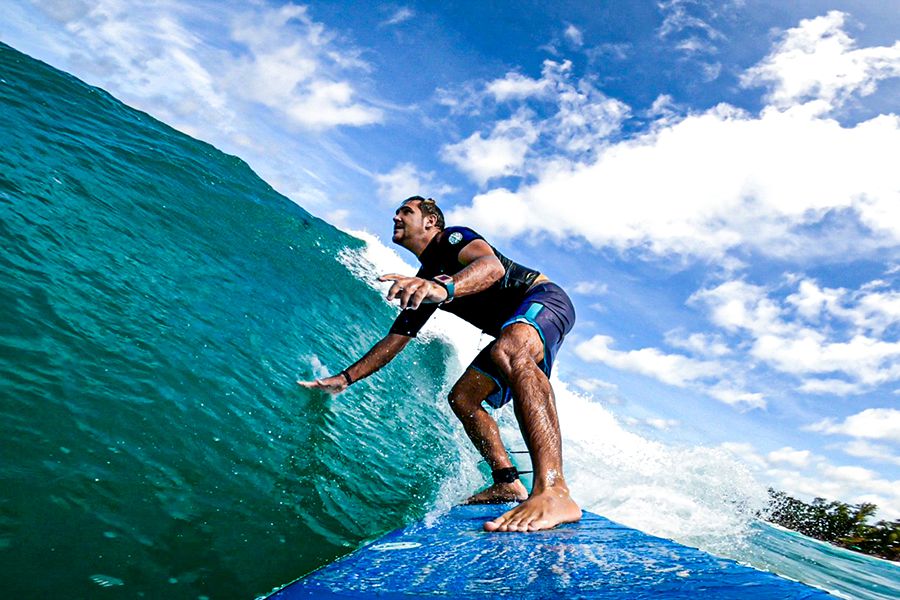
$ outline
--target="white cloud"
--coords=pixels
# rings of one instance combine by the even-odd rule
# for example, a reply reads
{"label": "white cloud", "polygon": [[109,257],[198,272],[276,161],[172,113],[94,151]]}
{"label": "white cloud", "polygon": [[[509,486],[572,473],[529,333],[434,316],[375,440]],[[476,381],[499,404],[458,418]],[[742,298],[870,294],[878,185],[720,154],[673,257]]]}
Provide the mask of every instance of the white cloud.
{"label": "white cloud", "polygon": [[712,322],[726,331],[749,337],[751,357],[777,370],[801,378],[801,390],[812,393],[848,394],[861,392],[869,387],[900,379],[900,343],[881,337],[885,330],[900,323],[900,318],[893,313],[896,293],[870,290],[868,285],[856,291],[821,289],[815,281],[802,279],[793,281],[799,290],[781,302],[764,288],[741,280],[729,281],[694,294],[689,302],[704,305],[709,311]]}
{"label": "white cloud", "polygon": [[804,380],[798,389],[804,393],[813,394],[824,395],[847,396],[860,394],[865,392],[867,388],[864,384],[858,383],[853,383],[838,379],[810,379]]}
{"label": "white cloud", "polygon": [[654,348],[649,348],[627,351],[618,351],[611,348],[614,339],[607,336],[597,335],[587,341],[583,342],[576,347],[576,354],[584,360],[603,363],[616,368],[648,375],[666,383],[679,387],[685,387],[690,383],[721,375],[725,370],[719,363],[694,360],[682,355],[672,354],[665,354]]}
{"label": "white cloud", "polygon": [[382,116],[381,111],[356,103],[352,86],[346,82],[317,81],[310,83],[303,95],[294,98],[290,104],[281,107],[285,114],[295,123],[311,129],[322,129],[342,125],[358,126],[379,122]]}
{"label": "white cloud", "polygon": [[76,10],[60,9],[60,3],[35,5],[56,19],[64,19],[67,45],[52,45],[50,51],[62,54],[48,58],[95,84],[101,85],[129,104],[143,110],[192,135],[225,129],[246,141],[244,102],[257,103],[301,128],[320,129],[344,125],[357,126],[381,121],[382,111],[357,98],[357,86],[349,77],[355,72],[365,72],[368,66],[358,58],[358,51],[310,17],[305,7],[290,4],[275,8],[257,4],[180,3],[164,0],[136,4],[117,0],[101,0]]}
{"label": "white cloud", "polygon": [[[197,131],[188,116],[198,111],[211,121],[216,120],[225,128],[232,128],[236,113],[228,106],[227,92],[219,88],[206,60],[209,56],[201,41],[181,20],[182,14],[175,5],[168,3],[138,7],[113,0],[105,0],[75,11],[53,12],[55,18],[68,17],[65,29],[70,38],[65,59],[81,68],[89,80],[112,90],[135,106],[146,110],[150,107],[156,108],[155,114],[184,130]],[[55,10],[53,4],[46,9]]]}
{"label": "white cloud", "polygon": [[564,31],[564,35],[566,39],[573,45],[579,47],[583,45],[584,41],[583,36],[583,32],[577,27],[575,25],[569,24]]}
{"label": "white cloud", "polygon": [[583,80],[576,85],[570,84],[567,80],[571,67],[567,62],[560,65],[553,63],[545,63],[545,77],[551,77],[556,83],[558,111],[548,123],[549,132],[554,138],[555,147],[567,153],[576,155],[596,148],[619,129],[630,113],[629,107],[620,101],[607,97],[589,81]]}
{"label": "white cloud", "polygon": [[630,43],[605,43],[587,49],[584,51],[593,63],[608,62],[610,59],[619,61],[627,59],[633,47]]}
{"label": "white cloud", "polygon": [[[556,120],[558,157],[581,151],[580,160],[547,160],[526,171],[537,179],[499,197],[489,191],[459,208],[454,217],[492,235],[530,235],[543,230],[558,239],[582,238],[593,246],[670,257],[674,254],[723,261],[734,251],[751,251],[776,258],[863,257],[900,245],[900,172],[893,157],[900,155],[900,116],[882,115],[849,127],[824,117],[818,104],[766,108],[755,116],[725,104],[676,120],[666,115],[646,133],[612,144],[608,134],[620,125],[628,107],[612,108],[570,84],[571,64],[547,62],[542,79],[570,83],[556,97],[577,99],[568,110],[562,102]],[[510,208],[492,206],[498,201],[516,205],[527,213],[516,228],[493,223],[490,216]],[[566,127],[569,118],[591,114],[587,104],[606,116],[592,116],[588,121],[605,125],[574,135]],[[558,210],[560,198],[566,199],[569,210]]]}
{"label": "white cloud", "polygon": [[[900,342],[882,336],[886,330],[896,331],[900,318],[894,314],[895,293],[881,288],[883,281],[863,285],[857,290],[823,289],[813,280],[792,276],[786,283],[797,291],[784,295],[784,285],[771,289],[741,280],[726,281],[714,287],[698,291],[689,298],[688,304],[704,309],[719,331],[687,333],[681,330],[669,331],[665,338],[668,346],[684,350],[686,354],[673,354],[654,348],[625,351],[614,350],[612,337],[598,335],[578,346],[575,350],[583,360],[600,362],[616,368],[651,376],[670,385],[693,388],[730,405],[746,407],[765,407],[767,401],[762,393],[746,389],[748,377],[766,377],[765,367],[795,378],[797,390],[807,393],[844,396],[868,391],[876,386],[900,380]],[[519,221],[512,221],[508,225],[515,228]]]}
{"label": "white cloud", "polygon": [[893,448],[879,444],[874,444],[864,440],[854,440],[840,447],[847,455],[900,466],[900,454]]}
{"label": "white cloud", "polygon": [[614,393],[618,391],[618,387],[614,384],[595,378],[578,378],[572,381],[572,384],[583,391],[590,393],[603,392],[610,393]]}
{"label": "white cloud", "polygon": [[309,18],[306,7],[287,5],[280,8],[258,13],[244,13],[235,17],[231,38],[244,45],[247,52],[235,65],[231,74],[232,91],[285,115],[294,123],[307,128],[319,129],[343,125],[364,125],[378,122],[383,118],[380,110],[355,100],[355,87],[339,75],[346,69],[366,69],[365,63],[358,59],[354,50],[338,51],[339,43],[323,26]]}
{"label": "white cloud", "polygon": [[707,2],[695,0],[662,0],[656,4],[665,16],[657,34],[662,42],[674,44],[674,48],[684,61],[691,61],[699,71],[699,77],[706,82],[714,81],[721,74],[722,64],[710,58],[718,53],[718,45],[726,40],[726,36],[713,24],[725,14],[730,13],[742,0],[731,2]]}
{"label": "white cloud", "polygon": [[879,482],[876,480],[877,474],[869,469],[857,466],[837,466],[827,465],[822,467],[823,474],[838,481],[854,484],[862,483],[871,485],[875,484],[876,491],[888,491],[893,486],[888,482]]}
{"label": "white cloud", "polygon": [[[703,391],[712,397],[726,404],[742,408],[754,408],[765,409],[767,405],[765,397],[762,393],[743,390],[728,382],[726,376],[726,381],[721,381],[701,391]],[[731,375],[734,375],[735,370],[730,367]]]}
{"label": "white cloud", "polygon": [[445,146],[441,152],[444,160],[454,165],[473,180],[482,185],[494,178],[519,174],[525,162],[525,158],[532,144],[537,140],[539,133],[528,112],[521,110],[510,118],[495,125],[490,135],[486,138],[479,133],[473,134],[468,138],[458,143]]}
{"label": "white cloud", "polygon": [[733,369],[729,366],[714,360],[701,360],[678,354],[667,354],[655,348],[645,348],[627,351],[620,351],[612,348],[613,338],[602,335],[597,335],[575,347],[575,352],[582,360],[602,363],[614,368],[637,373],[653,378],[670,385],[681,388],[692,387],[724,403],[741,408],[765,408],[766,403],[762,394],[743,390],[729,380],[738,378],[733,376]]}
{"label": "white cloud", "polygon": [[826,419],[810,426],[807,429],[828,434],[839,434],[856,438],[880,440],[896,443],[900,443],[900,410],[885,408],[869,408],[847,418],[842,422],[838,423],[832,419]]}
{"label": "white cloud", "polygon": [[608,286],[607,284],[594,281],[579,281],[571,287],[572,292],[577,294],[598,296],[608,294]]}
{"label": "white cloud", "polygon": [[[474,181],[482,185],[495,178],[505,176],[523,176],[541,171],[548,163],[576,158],[590,152],[619,129],[630,112],[627,105],[604,95],[589,79],[574,80],[570,61],[557,62],[544,61],[541,79],[533,79],[514,72],[486,84],[481,93],[466,88],[458,94],[440,93],[440,101],[456,112],[479,111],[484,103],[491,102],[501,105],[515,101],[525,103],[512,116],[493,125],[490,134],[479,130],[460,142],[444,146],[442,153],[444,160],[455,165]],[[534,149],[542,141],[541,152]]]}
{"label": "white cloud", "polygon": [[768,461],[776,463],[782,463],[787,464],[796,468],[804,468],[810,464],[812,457],[812,453],[807,450],[796,450],[790,447],[786,447],[770,452],[767,456]]}
{"label": "white cloud", "polygon": [[348,220],[350,216],[350,211],[346,209],[338,209],[327,212],[324,216],[327,221],[337,227],[343,229],[347,227]]}
{"label": "white cloud", "polygon": [[765,85],[770,88],[769,101],[777,106],[788,106],[813,100],[821,100],[830,108],[840,107],[852,94],[868,95],[874,91],[879,80],[900,76],[900,41],[889,47],[857,48],[855,42],[843,29],[847,15],[838,11],[831,11],[827,15],[801,21],[798,27],[788,30],[778,45],[769,56],[745,74],[742,81],[745,86]]}
{"label": "white cloud", "polygon": [[524,76],[516,72],[512,72],[507,74],[504,78],[494,80],[488,83],[486,87],[486,92],[492,96],[496,102],[506,102],[511,100],[522,99],[540,95],[546,92],[550,85],[550,81],[543,78],[538,80]]}
{"label": "white cloud", "polygon": [[390,17],[381,23],[382,26],[390,26],[397,25],[412,19],[415,15],[414,11],[407,7],[402,7],[397,9],[396,9]]}
{"label": "white cloud", "polygon": [[[708,40],[721,40],[725,38],[723,34],[709,23],[709,20],[697,15],[698,12],[708,12],[707,8],[704,3],[693,0],[660,0],[657,4],[665,16],[657,34],[662,38],[669,38],[685,32],[689,35],[689,39],[698,39],[700,34]],[[720,3],[724,9],[727,3]],[[703,48],[704,52],[712,49]],[[713,18],[716,15],[708,15]]]}
{"label": "white cloud", "polygon": [[723,357],[733,352],[721,336],[715,334],[695,333],[685,336],[680,332],[673,331],[666,334],[666,342],[671,346],[689,351],[694,354],[704,356]]}
{"label": "white cloud", "polygon": [[680,425],[680,421],[673,419],[652,418],[644,419],[644,423],[655,429],[663,431],[677,427]]}
{"label": "white cloud", "polygon": [[622,417],[622,421],[626,424],[632,427],[647,427],[661,431],[666,431],[679,426],[681,422],[673,419],[651,418]]}
{"label": "white cloud", "polygon": [[[599,148],[597,159],[589,164],[553,164],[542,170],[540,180],[514,192],[530,216],[514,234],[519,235],[544,230],[560,238],[582,237],[595,247],[631,248],[666,256],[678,254],[720,259],[728,252],[743,246],[776,258],[803,255],[843,256],[864,254],[900,243],[900,170],[893,168],[888,157],[900,155],[900,119],[894,116],[879,117],[851,128],[798,111],[765,110],[757,119],[728,107],[719,107],[630,140]],[[488,201],[477,195],[470,206],[459,209],[458,219],[476,223],[480,230],[494,230],[482,213]],[[826,217],[842,223],[858,220],[874,231],[863,240],[840,227],[828,229]],[[559,198],[566,198],[571,210],[558,211]]]}
{"label": "white cloud", "polygon": [[391,172],[380,174],[375,174],[374,178],[378,187],[378,195],[381,200],[391,203],[398,203],[404,199],[414,195],[423,195],[427,197],[433,197],[439,201],[441,196],[452,192],[453,188],[444,184],[437,183],[435,174],[431,172],[423,172],[418,170],[416,166],[411,163],[403,163],[398,165]]}

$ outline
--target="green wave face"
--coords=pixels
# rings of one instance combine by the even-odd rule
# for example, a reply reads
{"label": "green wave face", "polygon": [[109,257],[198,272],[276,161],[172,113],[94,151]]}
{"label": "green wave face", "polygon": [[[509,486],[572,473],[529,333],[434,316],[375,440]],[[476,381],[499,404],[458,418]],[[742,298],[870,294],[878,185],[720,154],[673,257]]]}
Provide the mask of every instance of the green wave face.
{"label": "green wave face", "polygon": [[336,253],[362,244],[312,216],[267,186],[242,161],[179,133],[68,76],[0,44],[0,330],[0,489],[0,551],[3,597],[95,597],[103,587],[104,597],[253,597],[341,555],[371,537],[421,515],[434,503],[444,473],[458,465],[459,445],[441,396],[451,351],[440,342],[414,343],[390,368],[335,398],[298,388],[296,379],[314,377],[314,363],[334,373],[369,348],[387,329],[395,312],[336,259]]}

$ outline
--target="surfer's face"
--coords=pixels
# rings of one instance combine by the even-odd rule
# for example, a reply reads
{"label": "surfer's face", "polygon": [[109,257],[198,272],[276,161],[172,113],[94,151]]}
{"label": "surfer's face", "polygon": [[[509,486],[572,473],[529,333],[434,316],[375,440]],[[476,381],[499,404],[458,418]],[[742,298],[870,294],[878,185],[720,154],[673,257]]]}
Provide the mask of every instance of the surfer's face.
{"label": "surfer's face", "polygon": [[411,201],[403,204],[395,211],[395,215],[393,219],[393,229],[392,242],[402,245],[406,241],[413,239],[426,231],[430,222],[425,218],[418,205],[418,201]]}

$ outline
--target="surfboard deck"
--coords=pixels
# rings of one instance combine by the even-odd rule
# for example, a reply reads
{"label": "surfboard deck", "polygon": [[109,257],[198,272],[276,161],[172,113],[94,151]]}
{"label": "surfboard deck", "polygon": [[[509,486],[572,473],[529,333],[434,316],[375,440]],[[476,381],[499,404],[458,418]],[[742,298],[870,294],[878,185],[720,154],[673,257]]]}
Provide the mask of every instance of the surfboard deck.
{"label": "surfboard deck", "polygon": [[823,600],[833,598],[825,592],[685,546],[623,526],[587,511],[579,523],[564,525],[550,531],[529,533],[483,533],[482,524],[507,510],[509,506],[487,506],[459,506],[434,519],[422,521],[390,533],[351,554],[321,568],[269,595],[270,600],[371,598],[518,599],[628,599],[647,598],[686,599]]}

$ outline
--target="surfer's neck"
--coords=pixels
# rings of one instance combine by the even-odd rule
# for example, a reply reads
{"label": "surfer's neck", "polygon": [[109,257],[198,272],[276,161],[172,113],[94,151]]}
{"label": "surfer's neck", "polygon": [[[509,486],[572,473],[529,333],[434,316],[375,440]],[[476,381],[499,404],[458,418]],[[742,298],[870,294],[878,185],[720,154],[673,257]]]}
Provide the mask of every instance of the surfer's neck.
{"label": "surfer's neck", "polygon": [[442,231],[437,229],[432,229],[424,232],[422,235],[410,240],[406,241],[402,244],[405,248],[414,254],[419,259],[421,256],[437,235],[438,236]]}

